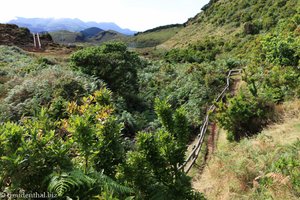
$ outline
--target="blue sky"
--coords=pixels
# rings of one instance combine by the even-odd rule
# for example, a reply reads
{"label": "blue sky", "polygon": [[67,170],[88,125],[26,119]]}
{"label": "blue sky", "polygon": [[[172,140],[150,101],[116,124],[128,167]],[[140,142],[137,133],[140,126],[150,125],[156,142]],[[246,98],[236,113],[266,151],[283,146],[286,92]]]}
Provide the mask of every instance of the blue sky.
{"label": "blue sky", "polygon": [[129,28],[138,31],[142,31],[162,25],[177,23],[184,23],[187,19],[196,15],[209,0],[79,0],[46,0],[1,0],[0,22],[6,22],[16,17],[37,17],[46,18],[50,17],[59,18],[78,18],[84,21],[109,22],[114,22],[123,28]]}

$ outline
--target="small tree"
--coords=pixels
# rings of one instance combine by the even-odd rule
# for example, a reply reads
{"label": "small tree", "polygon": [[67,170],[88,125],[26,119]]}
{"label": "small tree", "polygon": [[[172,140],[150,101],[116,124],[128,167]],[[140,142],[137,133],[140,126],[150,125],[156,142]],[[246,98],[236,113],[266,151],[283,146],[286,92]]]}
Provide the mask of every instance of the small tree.
{"label": "small tree", "polygon": [[97,195],[111,195],[116,196],[126,193],[132,193],[130,189],[120,185],[106,175],[113,177],[117,165],[122,161],[124,154],[120,134],[122,126],[115,118],[113,112],[114,109],[111,103],[111,92],[104,87],[90,96],[83,98],[80,105],[74,102],[68,104],[66,115],[64,119],[53,119],[46,108],[42,108],[40,113],[36,116],[29,119],[23,119],[21,124],[12,123],[8,122],[0,125],[0,190],[4,191],[6,189],[11,192],[17,192],[24,190],[27,192],[43,192],[48,191],[57,193],[58,197],[65,199],[67,196],[75,199],[91,199]]}
{"label": "small tree", "polygon": [[28,192],[43,192],[47,189],[46,184],[43,184],[46,177],[51,174],[55,168],[59,168],[70,169],[72,165],[69,155],[70,144],[64,141],[55,135],[54,125],[49,118],[44,108],[36,118],[24,120],[22,125],[8,122],[0,126],[0,180],[1,178],[0,187],[3,191],[7,186],[11,192],[17,192],[23,189]]}
{"label": "small tree", "polygon": [[75,142],[75,146],[83,157],[85,162],[85,171],[88,171],[92,167],[99,171],[104,170],[105,175],[114,175],[116,166],[122,161],[124,153],[121,138],[121,134],[122,124],[118,123],[116,118],[112,114],[114,110],[110,102],[111,92],[104,88],[85,98],[83,98],[83,105],[78,105],[74,102],[69,103],[68,110],[70,117],[69,119],[64,121],[66,129],[73,135],[71,139]]}
{"label": "small tree", "polygon": [[161,123],[163,127],[154,133],[138,133],[136,141],[136,150],[128,154],[126,163],[119,168],[119,178],[123,178],[127,182],[135,188],[142,199],[192,199],[203,199],[202,195],[197,193],[193,193],[191,187],[190,178],[178,168],[184,161],[185,153],[189,130],[188,132],[187,120],[185,116],[185,112],[180,108],[173,112],[170,105],[165,101],[156,100],[155,109]]}

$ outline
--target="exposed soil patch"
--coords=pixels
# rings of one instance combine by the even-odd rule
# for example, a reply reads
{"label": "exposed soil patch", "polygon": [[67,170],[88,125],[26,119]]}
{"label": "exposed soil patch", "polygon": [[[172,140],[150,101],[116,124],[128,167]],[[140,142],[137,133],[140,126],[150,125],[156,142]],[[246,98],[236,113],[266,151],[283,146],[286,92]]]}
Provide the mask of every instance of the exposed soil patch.
{"label": "exposed soil patch", "polygon": [[215,122],[214,122],[209,126],[210,130],[207,143],[207,153],[205,157],[205,161],[209,160],[214,152],[215,151],[216,141],[218,137],[218,135],[217,126]]}

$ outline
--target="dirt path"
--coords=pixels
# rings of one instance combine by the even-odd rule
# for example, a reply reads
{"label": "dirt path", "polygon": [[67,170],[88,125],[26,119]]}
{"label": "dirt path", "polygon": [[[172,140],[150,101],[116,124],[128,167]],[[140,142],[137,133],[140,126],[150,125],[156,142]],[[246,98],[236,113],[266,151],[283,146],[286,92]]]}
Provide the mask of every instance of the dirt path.
{"label": "dirt path", "polygon": [[[208,164],[209,160],[213,158],[214,153],[217,149],[217,144],[220,143],[224,143],[226,140],[226,133],[223,131],[218,127],[216,122],[212,122],[209,127],[209,133],[207,141],[207,149],[204,161],[203,160],[204,164],[202,168],[197,169],[196,175],[195,173],[192,180],[192,185],[194,189],[201,192],[206,192],[204,191],[203,190],[203,184],[200,183],[208,183],[210,178],[202,174],[206,174],[205,171],[210,170]],[[233,77],[234,81],[230,89],[230,93],[231,95],[235,95],[241,86],[242,84],[241,77],[239,76],[235,76],[237,77]],[[204,188],[209,189],[209,185]],[[222,140],[221,142],[218,140]]]}
{"label": "dirt path", "polygon": [[218,137],[217,125],[214,121],[210,126],[210,130],[207,143],[207,152],[205,160],[206,161],[210,159],[216,148],[216,141]]}

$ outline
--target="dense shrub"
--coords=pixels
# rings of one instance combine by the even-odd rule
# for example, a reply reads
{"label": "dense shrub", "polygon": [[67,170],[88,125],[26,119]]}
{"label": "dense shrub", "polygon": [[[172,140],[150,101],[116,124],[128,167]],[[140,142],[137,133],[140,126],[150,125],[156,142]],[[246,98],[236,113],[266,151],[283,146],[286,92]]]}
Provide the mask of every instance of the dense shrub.
{"label": "dense shrub", "polygon": [[209,102],[213,101],[219,91],[221,91],[224,86],[226,73],[229,68],[242,66],[242,63],[238,60],[228,59],[220,61],[208,63],[194,64],[171,64],[163,62],[154,62],[150,65],[139,72],[139,82],[141,94],[146,102],[152,107],[154,98],[157,97],[168,100],[171,105],[177,108],[183,106],[187,112],[187,117],[191,125],[195,127],[200,126],[202,118],[205,113]]}
{"label": "dense shrub", "polygon": [[103,80],[107,83],[108,87],[112,89],[112,91],[117,92],[124,95],[129,93],[133,93],[137,91],[137,70],[141,65],[141,61],[135,53],[128,51],[126,45],[122,43],[108,43],[98,47],[91,47],[80,50],[74,53],[71,57],[71,62],[73,67],[87,74],[95,76]]}
{"label": "dense shrub", "polygon": [[101,196],[109,195],[113,197],[132,192],[129,188],[123,187],[102,173],[113,176],[117,165],[122,161],[124,153],[123,146],[120,135],[122,126],[116,119],[113,112],[113,106],[111,103],[111,93],[107,89],[103,88],[89,96],[82,99],[81,106],[74,102],[69,102],[67,109],[68,112],[66,118],[53,119],[46,108],[43,108],[37,116],[29,119],[23,119],[21,124],[8,122],[0,125],[0,180],[1,178],[0,187],[1,191],[33,193],[34,192],[43,193],[47,191],[52,192],[62,199],[70,198],[91,199],[98,195]]}
{"label": "dense shrub", "polygon": [[240,0],[230,1],[216,1],[211,1],[201,9],[204,10],[203,15],[199,16],[205,16],[204,20],[200,20],[200,24],[204,21],[217,25],[227,25],[229,24],[233,26],[239,27],[240,25],[245,23],[254,24],[256,19],[261,21],[261,28],[264,32],[272,29],[277,26],[278,22],[281,20],[288,20],[289,18],[297,13],[297,9],[299,6],[298,0],[280,1],[267,0],[247,1]]}
{"label": "dense shrub", "polygon": [[244,24],[244,32],[247,34],[258,34],[259,32],[259,27],[255,24],[248,22]]}
{"label": "dense shrub", "polygon": [[230,141],[238,141],[242,138],[251,136],[261,131],[264,126],[267,122],[268,118],[268,114],[270,113],[271,109],[268,105],[261,100],[255,97],[250,94],[245,94],[244,92],[240,91],[235,97],[229,98],[227,103],[220,102],[218,105],[218,110],[217,117],[218,121],[223,128],[228,131],[227,139]]}
{"label": "dense shrub", "polygon": [[188,48],[184,49],[172,49],[171,51],[167,52],[165,56],[165,60],[171,63],[186,63],[184,62],[193,63],[201,63],[205,61],[207,62],[215,60],[217,55],[220,53],[225,43],[221,40],[213,38],[207,38],[206,40],[200,41],[189,46]]}
{"label": "dense shrub", "polygon": [[299,63],[300,58],[299,49],[299,39],[297,39],[291,35],[267,35],[262,41],[262,50],[265,56],[266,60],[267,61],[274,64],[286,66],[297,66]]}
{"label": "dense shrub", "polygon": [[37,119],[25,121],[23,126],[13,123],[6,123],[0,126],[1,159],[0,163],[1,173],[1,181],[0,185],[2,192],[7,186],[13,192],[17,192],[23,189],[28,192],[47,191],[47,186],[43,182],[47,175],[51,174],[55,168],[68,169],[71,165],[71,157],[67,156],[71,153],[66,151],[70,148],[70,145],[66,145],[62,138],[56,137],[54,130],[54,125],[48,117],[44,109]]}
{"label": "dense shrub", "polygon": [[120,179],[126,180],[129,184],[137,190],[137,193],[141,199],[157,199],[155,198],[180,200],[181,199],[205,199],[201,194],[192,192],[190,182],[190,178],[180,170],[178,168],[184,161],[186,147],[189,132],[185,115],[183,109],[172,110],[171,105],[165,101],[161,101],[157,99],[155,107],[156,112],[162,125],[162,128],[154,133],[139,133],[136,138],[136,147],[134,151],[128,153],[126,163],[120,166],[118,175]]}
{"label": "dense shrub", "polygon": [[6,83],[6,87],[12,87],[8,89],[6,97],[2,101],[0,108],[3,114],[0,115],[0,121],[11,120],[19,120],[23,116],[31,116],[39,112],[40,107],[49,105],[54,98],[62,98],[66,100],[79,100],[83,96],[93,91],[94,91],[102,85],[101,81],[98,81],[80,74],[54,66],[32,73],[21,79],[19,84],[15,85],[17,82],[13,80]]}

